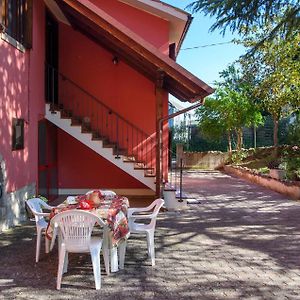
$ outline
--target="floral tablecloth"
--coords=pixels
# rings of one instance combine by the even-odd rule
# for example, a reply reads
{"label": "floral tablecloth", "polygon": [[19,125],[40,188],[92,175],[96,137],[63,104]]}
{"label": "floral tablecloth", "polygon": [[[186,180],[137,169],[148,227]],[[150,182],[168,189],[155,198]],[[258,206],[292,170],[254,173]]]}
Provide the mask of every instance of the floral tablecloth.
{"label": "floral tablecloth", "polygon": [[[129,202],[127,198],[122,196],[106,197],[102,197],[100,194],[100,202],[96,205],[91,206],[88,200],[86,195],[84,195],[75,197],[77,203],[71,204],[65,202],[55,208],[53,208],[50,214],[50,220],[58,213],[68,210],[77,209],[83,209],[90,212],[95,214],[104,220],[107,224],[110,231],[109,233],[112,246],[116,246],[121,241],[128,238],[129,234],[129,230],[127,218],[127,210],[129,206]],[[48,227],[46,231],[46,235],[50,240],[52,237],[52,228],[49,221]]]}

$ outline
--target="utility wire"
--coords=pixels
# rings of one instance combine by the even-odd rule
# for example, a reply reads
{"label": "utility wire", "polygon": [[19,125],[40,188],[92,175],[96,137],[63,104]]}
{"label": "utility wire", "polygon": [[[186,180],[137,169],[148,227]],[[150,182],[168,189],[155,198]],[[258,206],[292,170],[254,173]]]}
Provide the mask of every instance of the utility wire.
{"label": "utility wire", "polygon": [[193,47],[183,48],[180,50],[190,50],[194,49],[203,48],[215,46],[227,44],[233,43],[234,42],[232,39],[231,41],[216,43],[204,45],[195,46]]}

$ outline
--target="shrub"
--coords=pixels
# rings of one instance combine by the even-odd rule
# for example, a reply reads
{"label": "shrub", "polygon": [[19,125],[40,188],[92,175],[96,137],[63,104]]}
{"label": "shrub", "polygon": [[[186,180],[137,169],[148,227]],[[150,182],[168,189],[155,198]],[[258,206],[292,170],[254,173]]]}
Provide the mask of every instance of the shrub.
{"label": "shrub", "polygon": [[271,160],[268,164],[268,168],[271,169],[280,169],[281,167],[281,161],[278,159],[275,159]]}
{"label": "shrub", "polygon": [[258,171],[260,174],[269,174],[269,168],[267,167],[261,167],[263,168],[259,168]]}
{"label": "shrub", "polygon": [[287,174],[287,178],[291,180],[300,180],[300,157],[286,157],[285,160]]}

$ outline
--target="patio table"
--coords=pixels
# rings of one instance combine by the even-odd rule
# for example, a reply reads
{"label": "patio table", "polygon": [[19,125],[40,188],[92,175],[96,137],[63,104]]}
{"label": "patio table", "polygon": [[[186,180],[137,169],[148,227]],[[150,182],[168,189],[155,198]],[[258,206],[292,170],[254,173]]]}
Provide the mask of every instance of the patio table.
{"label": "patio table", "polygon": [[88,211],[98,216],[104,220],[107,224],[108,229],[105,233],[105,239],[108,244],[108,248],[110,249],[110,258],[111,272],[117,272],[119,268],[118,263],[118,245],[127,241],[130,233],[129,230],[127,216],[127,210],[129,206],[129,202],[127,198],[122,196],[106,197],[100,197],[100,202],[96,204],[90,205],[86,205],[87,201],[87,195],[83,195],[74,197],[75,201],[71,204],[65,201],[57,207],[53,208],[50,214],[50,219],[49,224],[46,230],[46,234],[47,238],[52,239],[52,234],[53,230],[51,220],[56,214],[67,210],[76,209],[83,209]]}

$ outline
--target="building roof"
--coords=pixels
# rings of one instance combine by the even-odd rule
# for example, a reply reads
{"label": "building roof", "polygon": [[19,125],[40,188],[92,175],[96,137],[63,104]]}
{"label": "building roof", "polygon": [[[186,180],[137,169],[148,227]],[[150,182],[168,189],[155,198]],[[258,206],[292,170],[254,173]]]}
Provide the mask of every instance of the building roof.
{"label": "building roof", "polygon": [[176,54],[178,54],[181,46],[192,20],[192,16],[187,12],[176,7],[158,0],[117,0],[127,4],[163,19],[167,20],[170,24],[169,39],[170,44],[175,42],[176,46]]}
{"label": "building roof", "polygon": [[55,0],[66,17],[72,26],[121,59],[129,65],[144,75],[152,81],[157,82],[158,74],[164,73],[164,79],[163,88],[182,101],[187,101],[192,102],[202,99],[213,92],[213,89],[167,56],[162,53],[151,44],[109,15],[98,7],[86,0]]}

